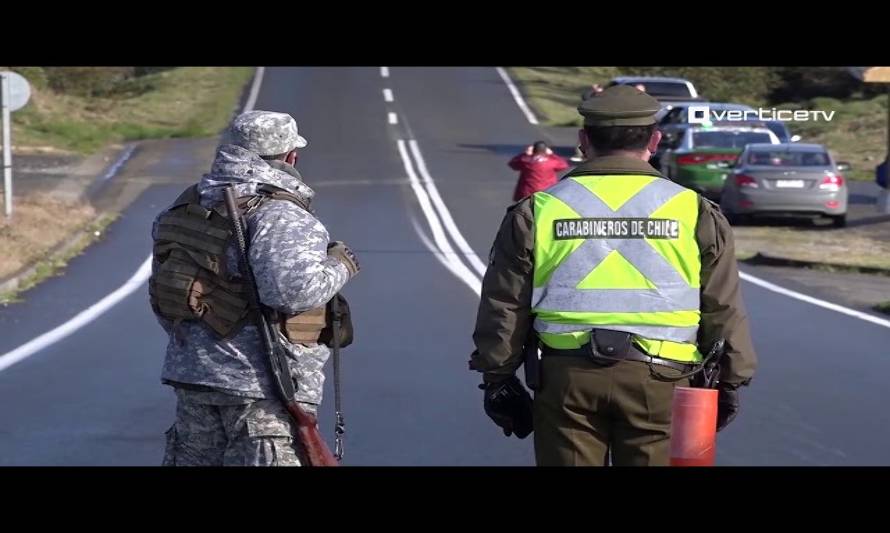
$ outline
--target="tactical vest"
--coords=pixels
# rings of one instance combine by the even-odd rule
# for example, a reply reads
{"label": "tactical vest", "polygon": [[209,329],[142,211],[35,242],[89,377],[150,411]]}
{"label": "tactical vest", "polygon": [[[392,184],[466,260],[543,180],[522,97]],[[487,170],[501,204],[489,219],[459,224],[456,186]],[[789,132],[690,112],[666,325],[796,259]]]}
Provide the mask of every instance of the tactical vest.
{"label": "tactical vest", "polygon": [[[230,219],[224,205],[208,209],[200,205],[196,184],[185,190],[160,218],[153,249],[156,266],[149,280],[150,301],[155,313],[178,324],[187,320],[203,321],[219,338],[231,338],[250,320],[249,305],[243,280],[227,271],[226,250],[233,238]],[[330,318],[329,305],[290,316],[274,314],[289,342],[305,344],[330,341]],[[269,200],[283,200],[292,202],[304,209],[309,208],[301,198],[280,188],[265,184],[259,187],[256,195],[238,198],[238,205],[247,218],[260,206]],[[352,330],[348,315],[348,305],[341,298],[341,309],[345,308],[344,332],[341,336],[341,346],[351,343]]]}
{"label": "tactical vest", "polygon": [[701,360],[696,344],[700,316],[700,252],[695,236],[698,214],[698,194],[668,180],[649,175],[587,176],[570,176],[548,190],[534,194],[535,238],[535,259],[532,304],[536,318],[534,326],[542,342],[554,348],[577,348],[588,341],[590,328],[599,327],[630,332],[639,346],[651,355],[688,362]]}

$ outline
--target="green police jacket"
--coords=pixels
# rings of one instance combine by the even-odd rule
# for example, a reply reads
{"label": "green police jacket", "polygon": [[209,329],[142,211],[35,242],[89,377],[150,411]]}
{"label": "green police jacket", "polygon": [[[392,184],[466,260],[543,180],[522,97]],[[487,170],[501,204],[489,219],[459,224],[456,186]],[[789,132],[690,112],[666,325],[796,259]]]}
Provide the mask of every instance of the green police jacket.
{"label": "green police jacket", "polygon": [[[470,361],[473,368],[484,373],[486,381],[498,380],[513,374],[522,363],[522,348],[535,319],[533,299],[541,296],[536,293],[535,220],[534,196],[516,203],[509,208],[491,250],[488,269],[483,280],[481,298],[473,337],[477,350]],[[698,325],[695,331],[695,343],[702,348],[710,347],[718,338],[725,338],[727,350],[721,377],[722,382],[736,386],[747,384],[753,376],[757,362],[750,335],[747,314],[741,297],[739,276],[735,256],[732,229],[716,205],[698,196],[694,238],[700,263],[699,280],[690,280],[698,289]],[[582,164],[567,176],[614,176],[608,179],[621,179],[620,175],[666,179],[644,161],[623,156],[605,156]]]}

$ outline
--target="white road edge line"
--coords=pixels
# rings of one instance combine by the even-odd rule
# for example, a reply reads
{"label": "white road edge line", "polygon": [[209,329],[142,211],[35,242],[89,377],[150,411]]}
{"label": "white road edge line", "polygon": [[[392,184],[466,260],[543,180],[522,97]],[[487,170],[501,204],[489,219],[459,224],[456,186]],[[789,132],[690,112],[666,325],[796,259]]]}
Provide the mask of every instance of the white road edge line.
{"label": "white road edge line", "polygon": [[252,111],[256,102],[262,82],[265,68],[263,67],[257,67],[256,72],[247,101],[242,112]]}
{"label": "white road edge line", "polygon": [[112,178],[117,172],[120,168],[129,158],[135,150],[136,144],[131,144],[121,155],[101,178],[102,181],[106,181]]}
{"label": "white road edge line", "polygon": [[397,147],[410,182],[412,190],[417,198],[421,208],[433,235],[437,248],[432,250],[447,269],[470,288],[477,296],[481,294],[481,280],[472,273],[463,263],[459,261],[444,232],[435,211],[430,202],[429,195],[420,182],[415,172],[404,140],[398,138]]}
{"label": "white road edge line", "polygon": [[[876,317],[866,313],[835,304],[794,291],[789,290],[749,274],[740,271],[740,277],[744,280],[771,291],[802,301],[870,322],[882,326],[890,328],[890,321]],[[505,70],[501,67],[495,67],[510,91],[520,108],[526,116],[531,124],[537,125],[538,121],[527,105]]]}
{"label": "white road edge line", "polygon": [[393,94],[391,89],[387,88],[383,88],[383,95],[385,102],[393,102],[394,100]]}
{"label": "white road edge line", "polygon": [[430,196],[446,228],[463,255],[480,276],[484,276],[487,267],[479,258],[475,251],[474,252],[463,236],[455,223],[451,214],[441,197],[433,179],[428,171],[423,157],[416,140],[412,139],[409,142],[410,147]]}
{"label": "white road edge line", "polygon": [[505,69],[501,67],[496,67],[497,71],[507,86],[515,101],[526,117],[529,122],[534,125],[538,125],[539,123],[536,117],[523,98],[520,92],[510,78]]}
{"label": "white road edge line", "polygon": [[389,112],[388,115],[388,123],[392,125],[394,125],[398,123],[398,118],[396,113],[394,112]]}
{"label": "white road edge line", "polygon": [[[0,372],[28,357],[63,339],[98,318],[118,303],[139,289],[150,277],[152,257],[150,254],[129,280],[120,287],[68,321],[9,352],[0,355]],[[264,68],[258,66],[249,95],[242,112],[251,111],[256,102],[264,73]]]}
{"label": "white road edge line", "polygon": [[869,314],[826,301],[794,291],[785,288],[744,272],[740,272],[740,277],[744,280],[759,286],[770,291],[780,294],[827,309],[879,325],[885,327],[890,328],[890,320],[879,318]]}
{"label": "white road edge line", "polygon": [[120,287],[74,317],[63,324],[0,356],[0,372],[70,335],[98,318],[118,303],[143,285],[150,275],[151,269],[151,257],[148,257],[142,264],[133,276]]}
{"label": "white road edge line", "polygon": [[389,68],[385,66],[381,66],[380,69],[380,73],[381,77],[386,78],[390,77],[389,76]]}

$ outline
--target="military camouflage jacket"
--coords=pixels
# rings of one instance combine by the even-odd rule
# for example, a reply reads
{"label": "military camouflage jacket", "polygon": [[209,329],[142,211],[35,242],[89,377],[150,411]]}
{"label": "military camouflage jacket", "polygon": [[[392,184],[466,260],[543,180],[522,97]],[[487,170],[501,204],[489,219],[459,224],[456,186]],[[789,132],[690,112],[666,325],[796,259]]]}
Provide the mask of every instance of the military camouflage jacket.
{"label": "military camouflage jacket", "polygon": [[[263,203],[248,219],[249,259],[256,278],[262,304],[285,314],[292,314],[325,305],[349,279],[348,269],[337,260],[327,255],[328,232],[312,213],[289,201],[274,200]],[[162,381],[167,384],[250,398],[275,398],[275,391],[257,330],[253,325],[246,326],[230,339],[219,340],[203,322],[185,321],[174,332],[171,321],[157,317],[170,336],[162,372]],[[309,204],[314,194],[293,167],[276,161],[267,162],[254,153],[234,145],[221,145],[218,150],[210,172],[203,177],[198,186],[201,204],[207,209],[224,201],[224,187],[234,183],[237,196],[253,194],[259,185],[265,183],[275,185],[299,196]],[[297,401],[318,405],[321,401],[324,378],[322,369],[331,352],[326,346],[291,344],[282,335],[281,340],[289,349],[291,368],[297,387]],[[237,250],[233,242],[227,251],[227,271],[237,273]],[[152,231],[156,236],[157,218]]]}

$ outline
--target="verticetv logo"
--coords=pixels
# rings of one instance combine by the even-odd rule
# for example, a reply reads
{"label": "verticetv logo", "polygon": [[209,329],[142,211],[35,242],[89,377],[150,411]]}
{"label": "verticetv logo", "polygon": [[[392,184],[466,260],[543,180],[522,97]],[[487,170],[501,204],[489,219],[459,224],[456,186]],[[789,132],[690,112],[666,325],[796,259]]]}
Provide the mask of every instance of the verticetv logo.
{"label": "verticetv logo", "polygon": [[689,124],[706,124],[714,122],[737,121],[743,122],[750,121],[778,121],[789,122],[794,121],[798,122],[817,121],[822,120],[831,121],[836,111],[798,110],[781,110],[774,108],[767,109],[761,108],[750,110],[712,110],[706,105],[688,107]]}

